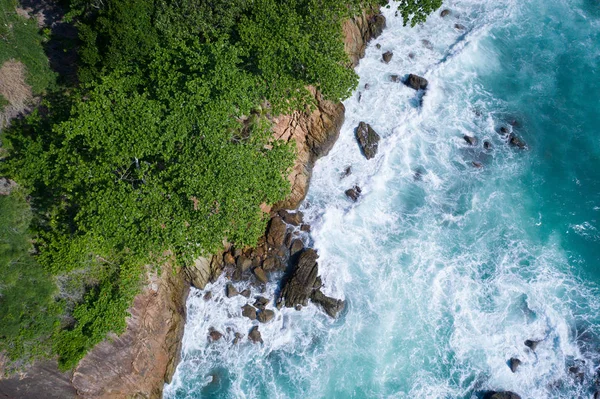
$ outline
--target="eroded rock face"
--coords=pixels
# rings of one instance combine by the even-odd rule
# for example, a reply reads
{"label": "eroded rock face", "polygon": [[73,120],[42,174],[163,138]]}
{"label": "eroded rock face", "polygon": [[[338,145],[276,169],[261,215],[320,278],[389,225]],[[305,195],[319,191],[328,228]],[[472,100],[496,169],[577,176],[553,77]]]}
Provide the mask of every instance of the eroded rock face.
{"label": "eroded rock face", "polygon": [[386,20],[384,16],[383,17],[375,7],[362,13],[361,15],[346,21],[343,25],[343,32],[345,37],[344,46],[346,52],[349,56],[352,62],[352,66],[357,66],[360,59],[364,56],[367,43],[371,40],[380,36],[386,25]]}

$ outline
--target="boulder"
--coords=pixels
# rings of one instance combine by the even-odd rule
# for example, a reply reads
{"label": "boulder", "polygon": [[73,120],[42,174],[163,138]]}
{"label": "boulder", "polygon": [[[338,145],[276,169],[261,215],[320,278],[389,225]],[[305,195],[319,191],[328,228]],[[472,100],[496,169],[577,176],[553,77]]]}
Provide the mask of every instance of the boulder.
{"label": "boulder", "polygon": [[301,253],[292,273],[281,290],[280,297],[286,307],[294,307],[298,304],[303,305],[307,304],[309,298],[312,293],[314,285],[318,275],[318,266],[317,261],[318,255],[314,249],[309,248]]}
{"label": "boulder", "polygon": [[378,49],[381,49],[381,44],[379,43],[377,43],[375,47]]}
{"label": "boulder", "polygon": [[210,291],[206,292],[203,296],[204,301],[208,301],[212,299],[212,293],[213,292]]}
{"label": "boulder", "polygon": [[246,257],[242,255],[240,256],[239,256],[236,262],[236,267],[243,272],[244,272],[249,269],[252,265],[252,260],[251,260]]}
{"label": "boulder", "polygon": [[371,159],[377,154],[378,148],[378,144],[380,140],[380,136],[374,131],[370,125],[364,122],[360,122],[358,126],[355,131],[355,135],[359,145],[362,153],[367,159]]}
{"label": "boulder", "polygon": [[449,9],[445,9],[441,11],[440,16],[443,18],[451,14],[451,11]]}
{"label": "boulder", "polygon": [[292,243],[292,244],[290,248],[290,256],[293,256],[298,253],[304,249],[304,244],[302,240],[300,239],[295,239]]}
{"label": "boulder", "polygon": [[267,233],[267,242],[269,246],[275,248],[279,248],[284,243],[287,227],[285,223],[281,217],[277,216],[271,219]]}
{"label": "boulder", "polygon": [[593,399],[600,399],[600,391],[596,391],[594,394]]}
{"label": "boulder", "polygon": [[354,186],[354,187],[345,191],[346,196],[352,200],[354,202],[355,202],[359,199],[361,192],[361,188],[358,186]]}
{"label": "boulder", "polygon": [[265,310],[266,305],[270,302],[269,299],[266,298],[261,296],[257,296],[254,305],[255,307],[261,310]]}
{"label": "boulder", "polygon": [[509,361],[509,365],[512,372],[515,373],[522,362],[518,359],[516,358],[511,358]]}
{"label": "boulder", "polygon": [[422,42],[423,46],[428,49],[431,50],[433,50],[433,45],[429,40],[423,39]]}
{"label": "boulder", "polygon": [[404,82],[405,85],[415,90],[426,90],[426,89],[428,85],[428,81],[424,78],[414,74],[409,74],[409,75]]}
{"label": "boulder", "polygon": [[533,351],[535,351],[537,347],[541,341],[530,340],[526,340],[524,343],[524,345],[528,347]]}
{"label": "boulder", "polygon": [[238,332],[236,332],[235,335],[235,337],[233,341],[233,344],[236,345],[243,339],[244,335]]}
{"label": "boulder", "polygon": [[509,139],[509,144],[514,147],[516,147],[520,149],[525,149],[527,146],[525,142],[520,138],[517,136],[513,134],[510,134]]}
{"label": "boulder", "polygon": [[240,295],[246,298],[249,298],[251,293],[250,289],[244,289],[241,293],[240,291]]}
{"label": "boulder", "polygon": [[261,267],[258,267],[253,270],[254,274],[259,281],[264,284],[265,284],[268,282],[268,278],[265,272]]}
{"label": "boulder", "polygon": [[223,260],[225,264],[230,265],[235,265],[236,263],[234,256],[229,252],[226,252],[223,257]]}
{"label": "boulder", "polygon": [[390,80],[395,83],[401,82],[401,79],[399,75],[393,74],[394,75],[390,75]]}
{"label": "boulder", "polygon": [[251,328],[249,332],[248,337],[253,343],[263,343],[263,342],[260,331],[259,332],[258,326],[255,326]]}
{"label": "boulder", "polygon": [[302,230],[300,231],[306,232],[310,232],[311,230],[311,226],[307,224],[302,224],[300,228]]}
{"label": "boulder", "polygon": [[252,306],[248,304],[247,304],[242,307],[242,316],[245,317],[249,318],[251,320],[255,320],[257,317],[257,313],[256,309]]}
{"label": "boulder", "polygon": [[382,54],[382,58],[383,62],[387,64],[388,63],[390,62],[393,56],[393,53],[390,51],[388,51]]}
{"label": "boulder", "polygon": [[263,323],[267,323],[273,319],[275,315],[274,311],[269,309],[265,309],[260,312],[257,317],[259,322]]}
{"label": "boulder", "polygon": [[502,391],[498,392],[494,391],[491,391],[484,395],[484,399],[521,399],[521,398],[518,394],[508,391]]}
{"label": "boulder", "polygon": [[229,299],[230,298],[237,296],[239,294],[238,290],[234,287],[232,283],[228,283],[226,286],[226,295]]}
{"label": "boulder", "polygon": [[502,135],[506,135],[510,133],[509,129],[507,127],[503,126],[499,128],[498,133]]}
{"label": "boulder", "polygon": [[281,268],[281,262],[277,257],[273,256],[268,256],[265,260],[262,265],[263,272],[264,271],[271,271],[276,270]]}
{"label": "boulder", "polygon": [[463,138],[467,144],[471,145],[473,146],[477,144],[477,138],[473,136],[465,135],[464,134]]}
{"label": "boulder", "polygon": [[338,316],[339,312],[343,310],[345,306],[345,302],[341,300],[329,297],[323,294],[320,290],[315,290],[311,296],[311,301],[321,307],[330,317],[335,318]]}
{"label": "boulder", "polygon": [[464,30],[466,30],[466,27],[463,25],[458,23],[457,22],[454,26],[455,29],[463,31]]}
{"label": "boulder", "polygon": [[301,224],[303,220],[303,212],[299,211],[292,213],[286,210],[282,210],[277,214],[283,219],[285,223],[292,225],[297,226]]}
{"label": "boulder", "polygon": [[214,342],[219,340],[222,338],[223,334],[211,327],[210,329],[209,327],[209,339]]}
{"label": "boulder", "polygon": [[342,179],[351,175],[352,171],[352,170],[351,166],[347,166],[344,170],[341,176]]}
{"label": "boulder", "polygon": [[386,26],[386,18],[381,14],[377,14],[370,18],[369,23],[369,30],[370,36],[369,40],[375,39],[381,35],[383,31]]}
{"label": "boulder", "polygon": [[488,141],[484,141],[483,146],[485,150],[491,150],[492,146],[492,144]]}

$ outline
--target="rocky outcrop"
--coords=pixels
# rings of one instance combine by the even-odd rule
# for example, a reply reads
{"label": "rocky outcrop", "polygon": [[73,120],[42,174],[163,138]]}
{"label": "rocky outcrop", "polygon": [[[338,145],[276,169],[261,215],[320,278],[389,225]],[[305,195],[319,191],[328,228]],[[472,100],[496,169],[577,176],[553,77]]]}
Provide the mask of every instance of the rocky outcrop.
{"label": "rocky outcrop", "polygon": [[360,187],[358,186],[354,186],[354,187],[345,191],[345,195],[354,202],[356,202],[359,198],[361,194],[362,191]]}
{"label": "rocky outcrop", "polygon": [[374,131],[370,125],[364,122],[360,122],[358,126],[355,131],[355,135],[361,150],[362,154],[368,159],[372,159],[377,154],[378,148],[378,144],[380,140],[380,136]]}
{"label": "rocky outcrop", "polygon": [[388,51],[382,54],[382,58],[383,62],[387,64],[388,63],[390,62],[393,56],[393,53],[390,51]]}
{"label": "rocky outcrop", "polygon": [[505,391],[501,392],[492,391],[487,393],[484,395],[484,399],[521,399],[521,397],[517,394],[509,391]]}
{"label": "rocky outcrop", "polygon": [[414,74],[409,74],[409,75],[404,82],[405,85],[415,90],[424,90],[427,88],[428,82],[425,78],[419,76]]}
{"label": "rocky outcrop", "polygon": [[343,33],[345,38],[344,45],[345,52],[349,55],[353,66],[357,66],[361,58],[364,57],[366,46],[369,41],[380,36],[386,24],[386,20],[384,16],[379,13],[379,10],[374,9],[365,10],[362,14],[347,21],[343,24]]}
{"label": "rocky outcrop", "polygon": [[511,358],[509,361],[509,366],[512,372],[515,373],[522,362],[517,358]]}

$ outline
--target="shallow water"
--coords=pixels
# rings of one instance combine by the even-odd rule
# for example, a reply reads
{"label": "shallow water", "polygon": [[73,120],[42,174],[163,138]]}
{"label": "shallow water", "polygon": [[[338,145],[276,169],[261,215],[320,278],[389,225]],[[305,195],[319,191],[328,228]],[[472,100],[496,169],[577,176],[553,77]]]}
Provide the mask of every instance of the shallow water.
{"label": "shallow water", "polygon": [[[346,121],[333,151],[316,164],[310,190],[302,209],[313,228],[310,240],[317,250],[326,293],[348,300],[348,309],[338,321],[331,320],[312,305],[300,312],[284,308],[270,324],[260,326],[265,345],[232,345],[233,331],[247,332],[254,323],[239,316],[245,297],[224,298],[224,279],[206,288],[215,294],[209,303],[202,299],[203,291],[191,291],[182,360],[171,385],[165,386],[165,398],[478,398],[485,390],[512,390],[525,398],[590,398],[594,391],[596,368],[600,362],[600,83],[600,4],[593,0],[457,0],[444,3],[453,13],[445,18],[433,15],[423,27],[404,28],[392,9],[383,9],[389,25],[381,37],[370,44],[357,70],[361,79],[358,91],[346,103]],[[376,159],[364,160],[354,139],[354,129],[361,120],[369,123],[382,137]],[[391,74],[419,73],[430,81],[421,105],[415,91],[389,80]],[[528,150],[513,149],[498,131],[503,125],[528,143]],[[357,183],[364,193],[356,205],[345,198],[344,191]],[[209,326],[230,334],[210,345],[206,338]],[[524,362],[514,374],[507,362],[513,356]],[[523,344],[526,339],[542,340],[534,353]],[[389,65],[381,62],[381,53],[390,50],[395,54]],[[469,147],[462,137],[466,134],[478,137],[478,145]],[[353,174],[342,179],[343,170],[351,164]],[[267,287],[267,295],[275,292],[275,282]],[[486,139],[493,147],[487,152],[482,146]]]}

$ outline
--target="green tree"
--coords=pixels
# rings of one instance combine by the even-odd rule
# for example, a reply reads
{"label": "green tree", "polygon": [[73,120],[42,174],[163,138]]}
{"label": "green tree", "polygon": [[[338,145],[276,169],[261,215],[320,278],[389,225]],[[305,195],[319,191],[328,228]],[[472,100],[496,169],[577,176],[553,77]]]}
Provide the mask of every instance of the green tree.
{"label": "green tree", "polygon": [[398,7],[404,21],[404,25],[410,24],[412,26],[425,22],[429,15],[441,7],[443,0],[400,0]]}

